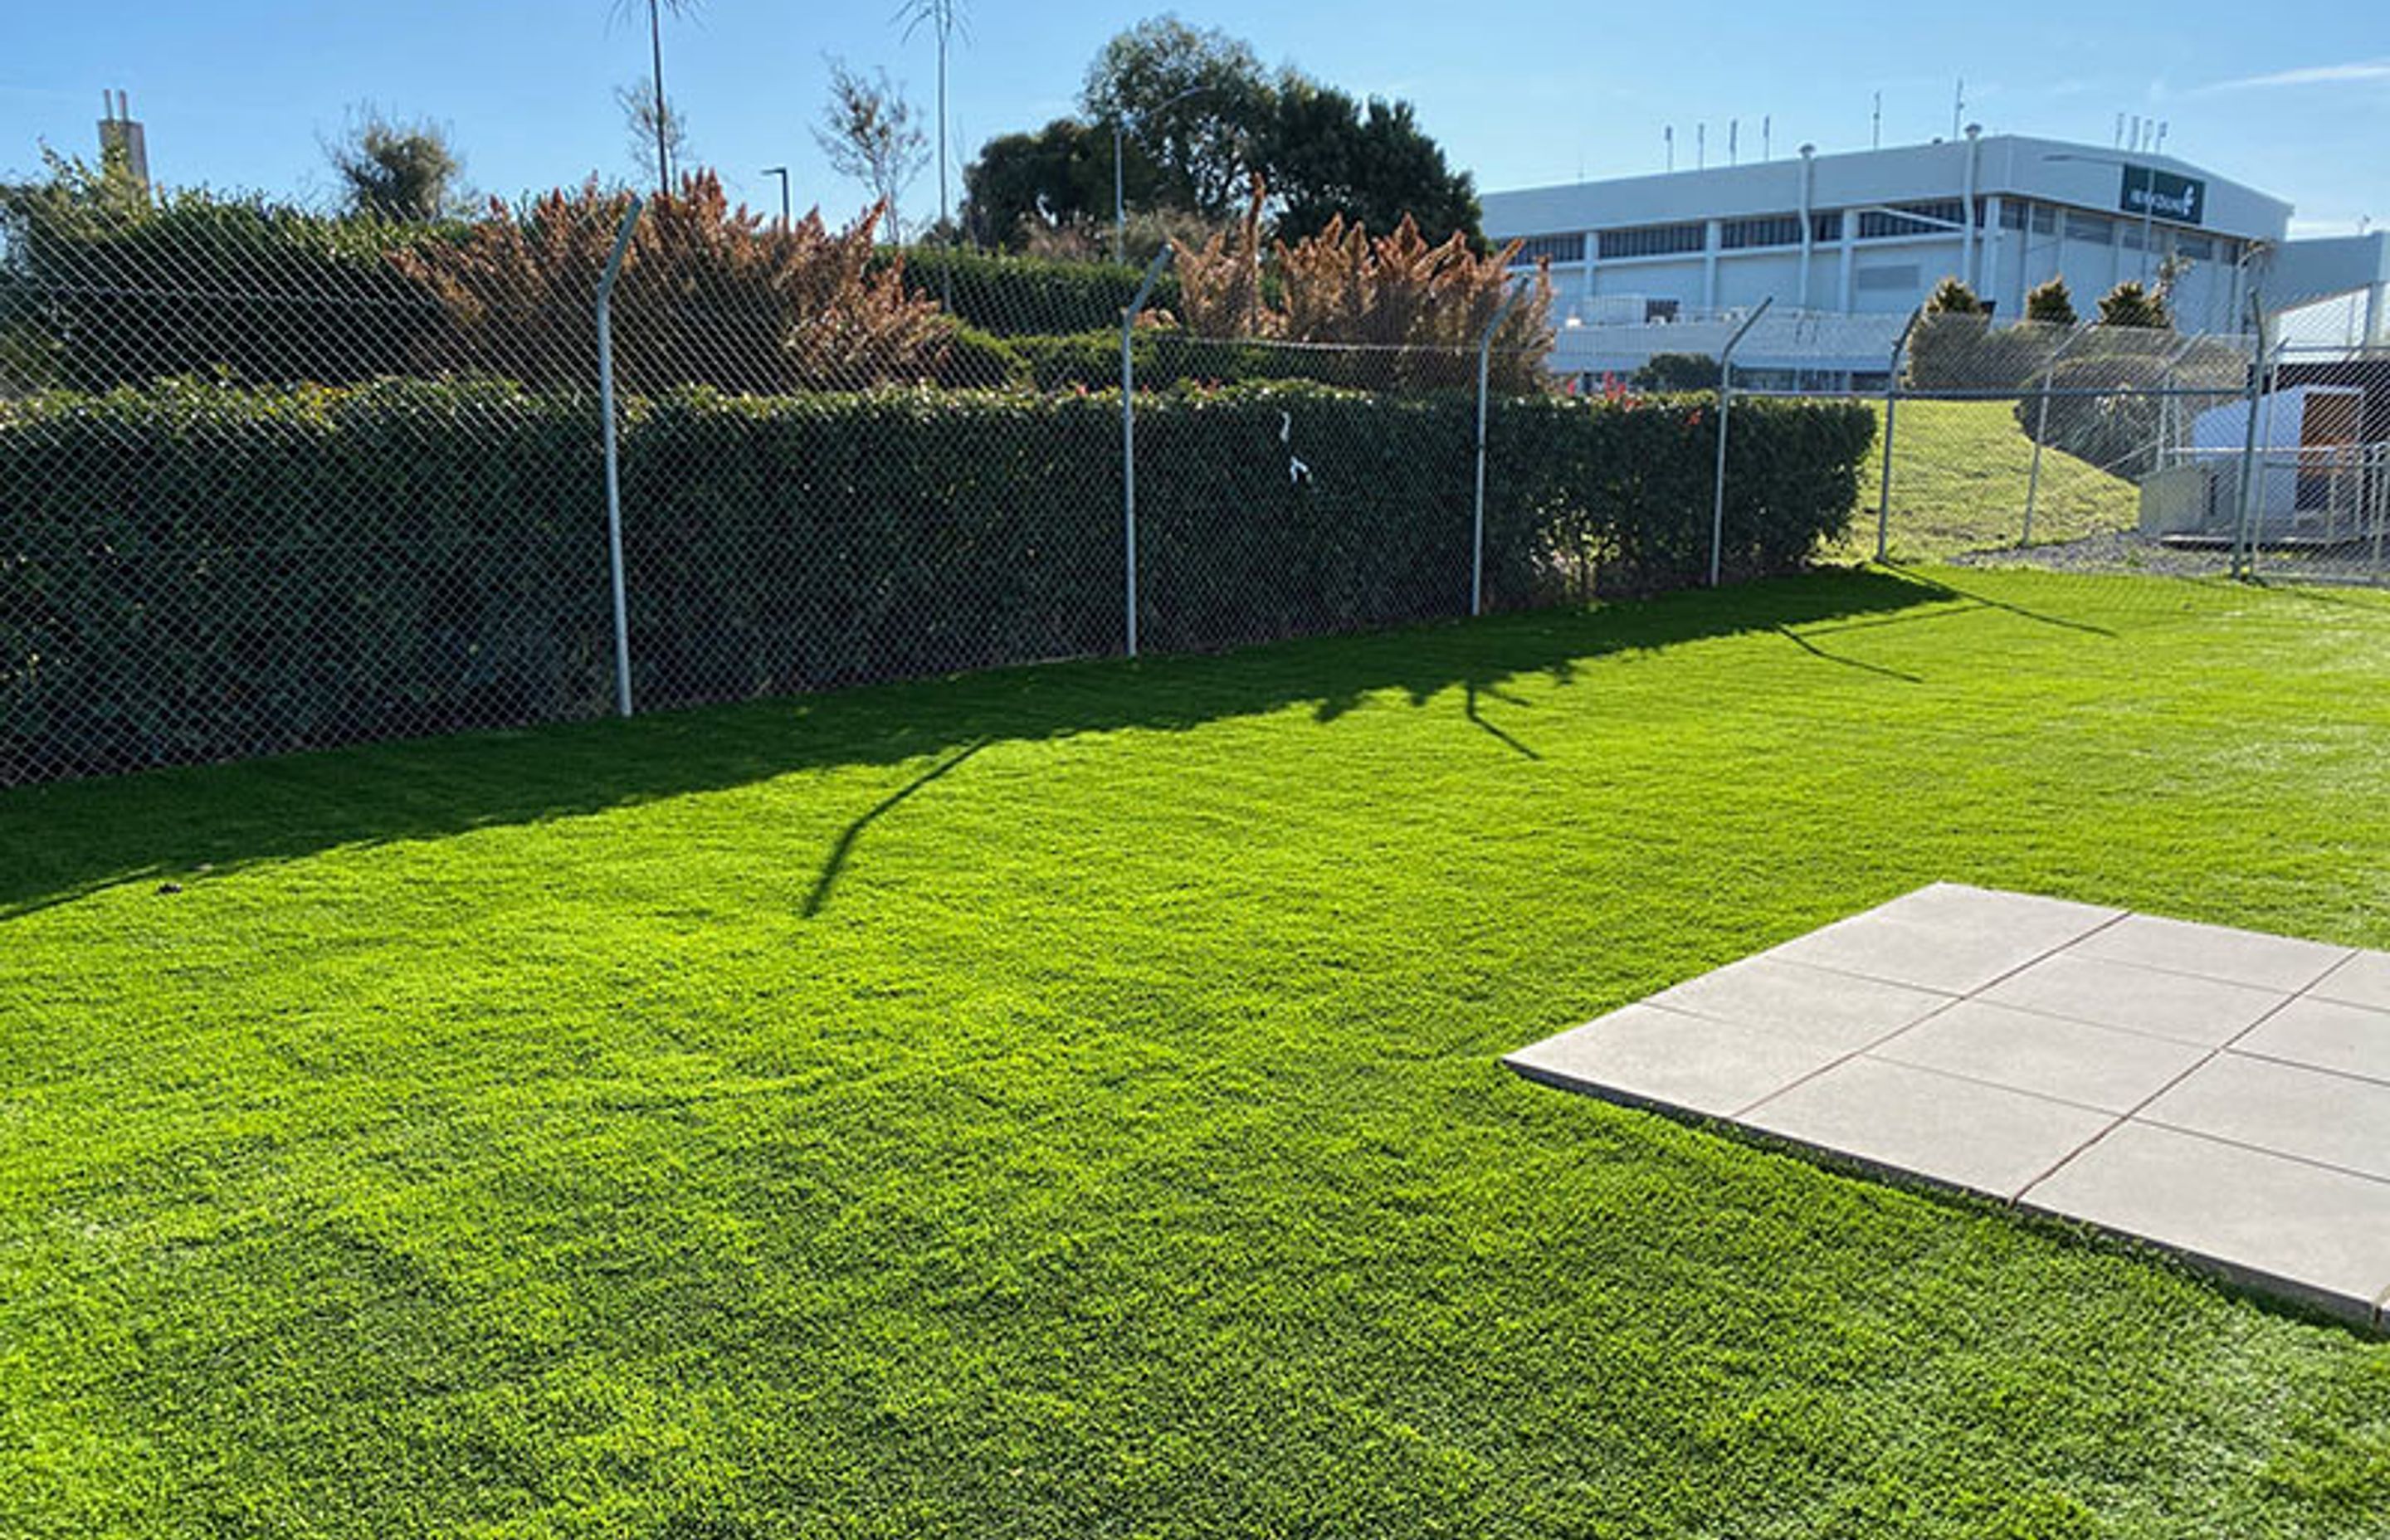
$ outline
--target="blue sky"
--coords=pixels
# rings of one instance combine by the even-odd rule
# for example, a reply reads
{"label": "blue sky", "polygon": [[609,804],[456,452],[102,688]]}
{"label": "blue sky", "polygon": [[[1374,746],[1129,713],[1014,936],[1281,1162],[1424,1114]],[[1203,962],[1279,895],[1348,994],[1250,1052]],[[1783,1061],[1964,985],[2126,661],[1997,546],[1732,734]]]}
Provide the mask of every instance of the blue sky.
{"label": "blue sky", "polygon": [[[1714,164],[1735,116],[1753,157],[1765,114],[1779,156],[1806,138],[1828,151],[1866,146],[1872,93],[1882,91],[1886,144],[1948,133],[1954,83],[1964,76],[1969,115],[1987,127],[2109,143],[2118,111],[2168,120],[2167,150],[2295,202],[2300,233],[2341,231],[2390,213],[2390,8],[2374,0],[2284,0],[2262,8],[2186,0],[2155,10],[2024,1],[1998,6],[1469,5],[1445,0],[1188,1],[1178,14],[1249,39],[1268,64],[1291,62],[1345,88],[1413,98],[1423,123],[1485,190],[1660,168],[1663,125],[1677,124],[1680,165],[1689,164],[1693,124],[1707,120]],[[89,154],[103,85],[128,90],[161,179],[324,197],[328,185],[319,144],[360,100],[448,125],[477,188],[507,194],[633,170],[611,88],[645,74],[644,28],[610,16],[610,0],[424,1],[404,6],[232,0],[172,4],[44,6],[38,28],[19,20],[0,58],[0,172],[32,170],[40,142]],[[934,80],[930,43],[892,24],[895,0],[829,6],[707,0],[696,18],[667,21],[666,82],[688,118],[695,151],[752,202],[777,201],[764,165],[792,165],[798,203],[851,212],[862,193],[830,176],[807,130],[824,96],[825,53],[891,71],[925,105]],[[1068,110],[1087,61],[1106,37],[1152,7],[968,0],[972,27],[953,65],[953,135],[966,145]],[[934,206],[934,178],[927,173],[910,193],[907,213]]]}

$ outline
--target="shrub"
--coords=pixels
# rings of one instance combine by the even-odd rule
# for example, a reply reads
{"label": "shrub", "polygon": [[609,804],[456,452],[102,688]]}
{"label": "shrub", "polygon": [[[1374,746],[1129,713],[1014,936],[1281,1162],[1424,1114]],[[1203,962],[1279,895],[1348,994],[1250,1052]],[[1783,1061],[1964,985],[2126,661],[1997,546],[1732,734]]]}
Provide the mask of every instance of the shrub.
{"label": "shrub", "polygon": [[[384,381],[345,390],[241,391],[186,380],[93,396],[51,393],[0,405],[0,767],[45,776],[595,713],[610,699],[610,621],[598,425],[585,396],[480,382]],[[626,570],[637,695],[653,708],[1117,649],[1123,633],[1118,395],[909,390],[765,398],[689,390],[626,403],[622,447]],[[1465,395],[1376,396],[1286,382],[1154,393],[1139,407],[1140,581],[1147,646],[1186,649],[1456,615],[1467,606],[1474,403]],[[1698,581],[1706,567],[1715,413],[1701,397],[1654,404],[1535,395],[1497,403],[1489,441],[1486,594],[1497,608],[1548,598],[1563,569],[1605,592],[1645,592]],[[1865,405],[1748,401],[1737,407],[1726,571],[1743,576],[1796,566],[1847,521],[1873,419]],[[1289,442],[1313,469],[1291,477]]]}
{"label": "shrub", "polygon": [[1638,391],[1660,393],[1715,391],[1719,383],[1720,362],[1712,355],[1683,353],[1664,353],[1652,355],[1629,377],[1629,388]]}
{"label": "shrub", "polygon": [[[613,302],[616,377],[626,391],[654,391],[695,384],[757,393],[922,380],[936,377],[952,337],[933,304],[906,291],[901,263],[874,265],[872,232],[882,211],[876,207],[842,231],[831,232],[815,209],[790,227],[775,228],[743,206],[733,209],[713,172],[684,175],[678,193],[653,198],[635,228]],[[624,195],[601,191],[594,180],[574,194],[550,193],[513,217],[499,204],[460,241],[392,253],[392,263],[439,300],[448,322],[417,361],[420,370],[483,373],[539,386],[585,387],[596,377],[594,294],[624,206]]]}
{"label": "shrub", "polygon": [[[907,292],[921,300],[937,302],[959,321],[999,337],[1070,333],[1115,325],[1143,277],[1141,269],[1102,262],[1084,262],[991,252],[969,248],[919,245],[899,251],[883,249],[872,257],[873,271],[898,271]],[[1152,309],[1172,310],[1178,302],[1176,277],[1165,271],[1148,302]]]}
{"label": "shrub", "polygon": [[213,374],[253,384],[345,383],[404,371],[425,338],[442,324],[439,306],[389,269],[388,254],[418,245],[438,246],[459,238],[458,227],[401,225],[371,218],[330,218],[254,198],[227,198],[200,189],[155,194],[126,178],[53,158],[47,181],[0,189],[0,338],[5,338],[6,370],[20,389],[50,386],[95,391],[183,374]]}
{"label": "shrub", "polygon": [[[1391,234],[1374,237],[1337,215],[1316,235],[1274,248],[1266,286],[1259,251],[1261,190],[1258,185],[1243,227],[1236,236],[1215,235],[1199,248],[1178,247],[1182,318],[1189,330],[1206,337],[1274,339],[1300,344],[1410,350],[1376,371],[1390,384],[1460,387],[1473,381],[1478,342],[1518,276],[1510,266],[1518,244],[1491,254],[1479,254],[1459,233],[1439,245],[1429,244],[1407,215]],[[1513,392],[1546,388],[1542,361],[1552,346],[1548,282],[1540,270],[1499,325],[1491,377],[1497,388]]]}

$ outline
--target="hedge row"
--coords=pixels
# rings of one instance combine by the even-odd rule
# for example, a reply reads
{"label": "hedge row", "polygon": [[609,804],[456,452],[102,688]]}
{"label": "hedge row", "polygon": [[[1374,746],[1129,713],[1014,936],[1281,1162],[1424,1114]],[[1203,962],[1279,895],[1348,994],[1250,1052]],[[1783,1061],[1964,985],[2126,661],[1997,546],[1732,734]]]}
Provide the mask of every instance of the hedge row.
{"label": "hedge row", "polygon": [[[387,382],[348,389],[247,393],[187,381],[94,396],[53,395],[0,406],[0,781],[591,714],[610,701],[611,637],[598,424],[585,401],[486,383]],[[1118,397],[914,391],[773,399],[692,392],[632,404],[621,445],[635,682],[643,706],[675,706],[1119,649],[1124,633]],[[1138,405],[1141,628],[1147,648],[1182,650],[1457,615],[1468,602],[1473,404],[1467,396],[1370,396],[1289,383],[1157,394]],[[1706,564],[1714,420],[1698,400],[1648,405],[1537,398],[1501,404],[1489,436],[1487,595],[1500,608],[1549,597],[1561,559],[1588,562],[1609,591],[1646,591],[1698,581]],[[1873,418],[1864,407],[1751,401],[1737,407],[1728,568],[1738,576],[1795,566],[1847,520]]]}
{"label": "hedge row", "polygon": [[[913,292],[937,300],[957,319],[994,335],[1063,334],[1113,326],[1134,296],[1143,276],[1139,267],[1106,263],[1077,262],[989,251],[974,248],[920,244],[903,249],[906,285]],[[1176,277],[1165,270],[1149,299],[1149,307],[1175,311],[1178,303]],[[884,250],[873,260],[880,265],[893,259],[894,252]]]}

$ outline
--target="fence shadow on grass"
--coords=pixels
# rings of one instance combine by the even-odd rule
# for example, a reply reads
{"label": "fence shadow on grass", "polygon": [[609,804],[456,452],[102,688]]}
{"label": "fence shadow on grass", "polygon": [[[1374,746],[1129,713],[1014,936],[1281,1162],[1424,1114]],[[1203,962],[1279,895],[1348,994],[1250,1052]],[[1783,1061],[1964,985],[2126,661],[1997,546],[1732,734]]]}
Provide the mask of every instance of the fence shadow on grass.
{"label": "fence shadow on grass", "polygon": [[[1650,601],[1510,614],[1475,622],[1303,640],[1223,655],[1074,661],[725,707],[319,751],[239,764],[198,766],[0,791],[0,919],[26,914],[119,884],[224,872],[338,848],[439,838],[476,829],[576,815],[836,765],[887,764],[943,755],[928,780],[987,744],[1123,728],[1176,730],[1308,702],[1325,723],[1380,691],[1401,691],[1416,705],[1455,687],[1489,695],[1515,675],[1569,680],[1580,660],[1969,601],[1936,584],[1879,571],[1835,571]],[[844,864],[834,849],[808,902],[818,908]],[[851,844],[886,803],[848,832]],[[1513,750],[1525,746],[1481,721]]]}

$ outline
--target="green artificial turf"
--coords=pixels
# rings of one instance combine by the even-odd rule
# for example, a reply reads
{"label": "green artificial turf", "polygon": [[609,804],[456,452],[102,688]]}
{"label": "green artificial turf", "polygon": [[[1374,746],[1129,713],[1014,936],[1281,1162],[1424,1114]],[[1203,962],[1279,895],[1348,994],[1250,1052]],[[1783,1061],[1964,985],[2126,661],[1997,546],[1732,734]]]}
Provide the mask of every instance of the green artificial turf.
{"label": "green artificial turf", "polygon": [[2390,607],[2370,597],[2017,572],[1828,575],[1661,601],[1182,660],[1070,664],[825,698],[17,790],[0,796],[0,1533],[31,1535],[903,1536],[2362,1535],[2390,1529],[2390,1345],[2224,1291],[2150,1256],[1515,1080],[1503,1051],[1934,879],[1955,879],[2359,943],[2390,944]]}
{"label": "green artificial turf", "polygon": [[[2024,512],[2033,482],[2033,441],[2020,427],[2012,401],[1903,400],[1894,416],[1893,496],[1886,533],[1888,555],[1895,560],[1917,561],[2015,547],[2025,542]],[[2062,542],[2139,526],[2138,483],[2058,449],[2045,447],[2034,507],[2031,545]],[[1864,465],[1857,517],[1839,551],[1847,558],[1874,556],[1882,481],[1882,403],[1878,403],[1879,438]]]}

